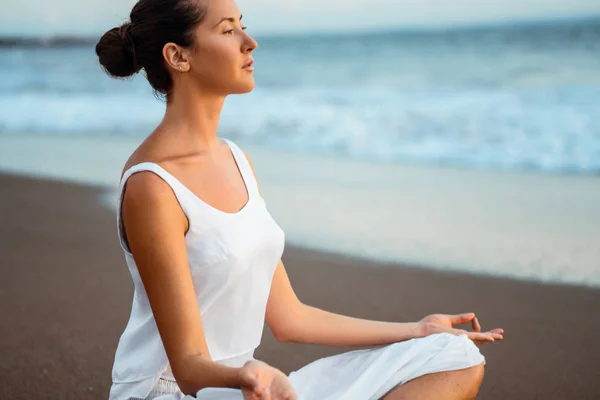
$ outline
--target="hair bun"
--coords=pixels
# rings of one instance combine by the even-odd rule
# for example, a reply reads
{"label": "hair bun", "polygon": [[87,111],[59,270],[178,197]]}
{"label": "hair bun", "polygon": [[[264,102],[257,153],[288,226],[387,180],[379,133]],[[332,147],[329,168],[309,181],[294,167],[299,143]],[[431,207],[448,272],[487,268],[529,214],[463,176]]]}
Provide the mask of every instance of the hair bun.
{"label": "hair bun", "polygon": [[133,42],[129,31],[132,23],[127,23],[121,26],[113,28],[105,33],[97,43],[95,51],[103,68],[111,75],[115,77],[128,77],[133,75],[140,71],[142,67],[137,59]]}

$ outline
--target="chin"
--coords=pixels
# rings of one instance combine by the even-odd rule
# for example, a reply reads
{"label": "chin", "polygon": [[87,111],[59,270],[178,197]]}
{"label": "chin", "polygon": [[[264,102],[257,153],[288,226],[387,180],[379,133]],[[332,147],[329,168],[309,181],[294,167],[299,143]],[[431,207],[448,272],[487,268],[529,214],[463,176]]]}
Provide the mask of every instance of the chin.
{"label": "chin", "polygon": [[251,92],[254,89],[255,85],[254,79],[250,81],[244,82],[236,86],[232,92],[232,94],[242,94]]}

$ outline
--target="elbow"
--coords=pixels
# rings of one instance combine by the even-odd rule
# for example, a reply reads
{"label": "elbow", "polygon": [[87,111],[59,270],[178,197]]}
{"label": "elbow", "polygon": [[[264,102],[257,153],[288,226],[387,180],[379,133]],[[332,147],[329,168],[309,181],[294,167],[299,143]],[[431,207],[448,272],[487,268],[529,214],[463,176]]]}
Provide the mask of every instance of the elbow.
{"label": "elbow", "polygon": [[185,395],[191,395],[195,396],[197,391],[199,388],[197,383],[197,379],[189,375],[184,372],[177,373],[174,369],[173,374],[175,378],[177,385],[181,391]]}
{"label": "elbow", "polygon": [[184,396],[193,396],[195,397],[197,393],[197,389],[196,391],[195,386],[192,382],[188,382],[182,381],[177,380],[176,382],[178,386],[180,391],[182,392]]}
{"label": "elbow", "polygon": [[297,343],[301,342],[300,337],[302,335],[301,331],[307,328],[305,323],[306,319],[305,308],[303,304],[298,303],[298,307],[288,307],[286,313],[279,313],[278,317],[274,318],[275,314],[266,320],[276,340],[283,343]]}
{"label": "elbow", "polygon": [[275,338],[278,342],[285,343],[289,343],[294,341],[292,337],[294,336],[290,333],[290,329],[285,329],[281,327],[278,328],[272,329],[272,332]]}
{"label": "elbow", "polygon": [[197,386],[195,382],[184,374],[178,374],[174,373],[175,380],[179,389],[185,396],[190,395],[195,395],[197,391],[196,386]]}
{"label": "elbow", "polygon": [[303,325],[301,319],[293,318],[289,318],[279,322],[273,326],[271,326],[272,333],[277,341],[283,343],[299,343],[303,342],[301,339],[302,334],[301,329]]}
{"label": "elbow", "polygon": [[199,384],[198,379],[198,374],[193,371],[198,371],[198,363],[204,364],[208,361],[211,362],[210,357],[208,357],[203,354],[194,354],[196,355],[189,356],[183,359],[171,363],[172,372],[178,386],[181,391],[185,396],[190,395],[195,396],[198,390],[202,388]]}

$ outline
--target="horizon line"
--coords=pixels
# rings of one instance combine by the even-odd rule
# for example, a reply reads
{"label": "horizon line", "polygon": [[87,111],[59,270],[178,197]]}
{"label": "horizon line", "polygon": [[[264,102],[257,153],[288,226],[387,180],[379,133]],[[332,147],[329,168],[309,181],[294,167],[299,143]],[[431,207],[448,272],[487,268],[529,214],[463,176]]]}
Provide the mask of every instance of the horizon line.
{"label": "horizon line", "polygon": [[[289,31],[285,32],[275,31],[258,32],[252,36],[263,39],[271,39],[277,34],[277,38],[286,37],[302,38],[321,37],[331,37],[365,35],[374,36],[392,34],[430,34],[472,32],[491,30],[507,30],[514,28],[540,27],[559,25],[572,22],[583,24],[600,22],[600,13],[599,14],[562,17],[532,18],[517,19],[502,21],[465,22],[434,25],[412,26],[388,26],[382,29],[381,27],[373,28],[373,27],[349,31],[337,30]],[[80,35],[68,34],[44,35],[18,35],[4,34],[0,35],[0,48],[16,46],[44,47],[88,45],[97,42],[102,33],[97,35],[85,34]]]}

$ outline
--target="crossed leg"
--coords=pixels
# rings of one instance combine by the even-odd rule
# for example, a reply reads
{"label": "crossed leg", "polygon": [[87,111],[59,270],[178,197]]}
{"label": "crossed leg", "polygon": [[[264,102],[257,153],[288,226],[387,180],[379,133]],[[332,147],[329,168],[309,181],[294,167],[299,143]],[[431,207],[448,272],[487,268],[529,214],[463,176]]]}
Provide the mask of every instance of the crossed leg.
{"label": "crossed leg", "polygon": [[381,400],[468,400],[475,399],[484,376],[484,363],[472,367],[460,370],[449,371],[429,374],[421,376],[393,389],[384,396]]}

